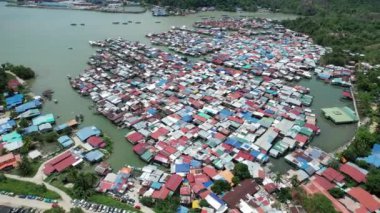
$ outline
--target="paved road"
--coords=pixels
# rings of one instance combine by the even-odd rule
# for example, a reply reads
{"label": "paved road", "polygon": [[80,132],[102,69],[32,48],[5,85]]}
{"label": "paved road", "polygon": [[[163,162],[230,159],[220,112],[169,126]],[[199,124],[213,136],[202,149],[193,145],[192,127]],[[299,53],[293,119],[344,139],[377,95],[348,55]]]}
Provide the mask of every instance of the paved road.
{"label": "paved road", "polygon": [[0,195],[0,204],[3,205],[13,207],[24,207],[35,208],[39,209],[44,210],[50,209],[52,206],[52,204],[49,204],[42,201],[35,200],[23,199],[16,197],[12,197],[4,195]]}

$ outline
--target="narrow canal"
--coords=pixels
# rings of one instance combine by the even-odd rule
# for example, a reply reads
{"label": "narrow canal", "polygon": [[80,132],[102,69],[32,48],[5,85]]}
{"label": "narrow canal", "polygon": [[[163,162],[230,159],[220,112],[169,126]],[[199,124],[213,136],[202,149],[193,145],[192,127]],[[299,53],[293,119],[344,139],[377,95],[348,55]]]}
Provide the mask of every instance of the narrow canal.
{"label": "narrow canal", "polygon": [[[56,123],[62,123],[72,118],[79,113],[83,114],[85,119],[84,125],[96,125],[114,140],[114,152],[109,161],[115,170],[126,164],[140,166],[144,164],[132,151],[131,145],[124,140],[126,130],[118,129],[102,116],[94,115],[89,108],[91,104],[90,100],[82,97],[72,90],[67,79],[67,75],[76,76],[85,69],[87,60],[95,50],[88,45],[88,40],[100,40],[112,37],[122,37],[133,41],[148,42],[144,35],[151,32],[162,32],[167,30],[172,26],[190,26],[194,21],[201,20],[202,16],[213,16],[217,18],[224,14],[232,16],[243,15],[281,20],[296,18],[292,15],[264,13],[240,13],[212,12],[192,15],[188,16],[156,18],[148,12],[141,14],[110,14],[87,11],[56,10],[6,7],[4,2],[0,2],[0,63],[7,62],[29,66],[36,70],[38,76],[32,84],[32,90],[36,95],[47,89],[55,90],[54,98],[58,100],[58,104],[48,102],[44,107],[44,112],[51,112],[60,117]],[[321,107],[326,107],[346,105],[352,104],[340,101],[341,88],[336,88],[326,85],[322,82],[314,80],[303,80],[301,84],[311,88],[311,94],[315,96],[312,107],[318,115],[318,124],[321,128],[322,134],[314,139],[313,144],[320,147],[329,152],[334,150],[351,138],[354,133],[355,125],[336,126],[319,115]],[[285,172],[288,167],[283,160],[274,160],[275,169]],[[127,25],[115,25],[111,22],[127,22],[128,20],[134,22]],[[71,26],[70,23],[77,23],[77,26]],[[138,20],[142,24],[134,24]],[[79,26],[82,22],[86,26]]]}

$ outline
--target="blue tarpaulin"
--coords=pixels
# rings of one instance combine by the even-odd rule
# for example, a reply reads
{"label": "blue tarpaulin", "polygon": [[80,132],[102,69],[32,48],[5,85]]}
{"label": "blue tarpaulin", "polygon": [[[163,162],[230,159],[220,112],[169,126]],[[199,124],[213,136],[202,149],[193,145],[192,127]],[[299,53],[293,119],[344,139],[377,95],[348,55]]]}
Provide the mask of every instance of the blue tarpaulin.
{"label": "blue tarpaulin", "polygon": [[157,109],[155,108],[149,108],[147,111],[149,114],[154,115],[157,113]]}

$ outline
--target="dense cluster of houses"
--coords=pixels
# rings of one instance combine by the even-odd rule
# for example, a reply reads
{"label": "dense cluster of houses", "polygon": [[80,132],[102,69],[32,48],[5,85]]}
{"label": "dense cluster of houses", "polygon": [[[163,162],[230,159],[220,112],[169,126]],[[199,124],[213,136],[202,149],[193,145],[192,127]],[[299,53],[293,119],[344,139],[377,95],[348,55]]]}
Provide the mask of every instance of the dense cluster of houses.
{"label": "dense cluster of houses", "polygon": [[[97,188],[98,192],[106,192],[114,195],[122,200],[128,190],[132,189],[136,191],[140,197],[151,197],[157,200],[163,200],[169,198],[175,194],[179,194],[181,205],[178,210],[180,212],[187,212],[189,208],[200,208],[204,212],[224,212],[228,209],[242,212],[279,211],[272,206],[276,199],[271,194],[278,189],[279,185],[274,183],[272,179],[268,178],[260,164],[253,162],[246,162],[250,167],[250,173],[253,178],[244,180],[232,190],[222,195],[218,195],[212,192],[211,187],[216,180],[223,180],[231,184],[234,176],[232,172],[228,170],[218,170],[211,166],[204,166],[199,163],[188,162],[184,159],[172,165],[171,172],[165,172],[154,165],[147,165],[140,169],[133,169],[130,167],[124,167],[116,173],[108,173],[100,182]],[[203,207],[199,204],[201,200],[206,201],[210,207]],[[138,183],[134,182],[136,179]]]}
{"label": "dense cluster of houses", "polygon": [[[152,165],[144,167],[138,179],[141,185],[138,195],[151,197],[155,199],[164,199],[176,193],[180,195],[183,211],[190,206],[198,206],[200,200],[206,200],[215,212],[223,212],[229,209],[238,209],[243,212],[277,211],[271,205],[274,201],[270,195],[281,186],[266,176],[261,164],[267,162],[270,156],[277,157],[286,155],[285,159],[299,169],[289,171],[289,177],[295,175],[301,182],[308,179],[320,181],[320,173],[328,167],[331,157],[320,149],[307,146],[314,136],[320,133],[315,116],[309,108],[313,100],[308,88],[288,83],[288,81],[311,78],[310,70],[316,68],[319,58],[327,51],[322,47],[314,44],[308,36],[291,31],[267,20],[243,19],[224,19],[222,20],[205,20],[194,25],[197,29],[175,28],[165,33],[148,35],[152,43],[167,46],[175,51],[194,56],[214,52],[204,61],[193,62],[186,59],[137,42],[131,42],[121,39],[109,39],[94,43],[101,47],[89,60],[89,68],[77,78],[71,79],[71,86],[83,95],[89,96],[96,105],[96,110],[117,125],[131,129],[124,138],[134,145],[133,150],[143,160],[149,163],[156,163],[170,168],[170,172],[165,172]],[[246,163],[253,178],[246,180],[229,192],[221,196],[214,193],[210,189],[215,180],[223,180],[232,185],[233,169],[237,162]],[[106,176],[97,190],[104,192],[123,193],[128,186],[130,172],[120,172]],[[316,69],[316,73],[321,80],[341,78],[341,87],[351,79],[352,71],[344,68],[330,66]],[[346,174],[345,169],[350,164],[344,164],[339,171]],[[225,32],[231,30],[237,32]]]}

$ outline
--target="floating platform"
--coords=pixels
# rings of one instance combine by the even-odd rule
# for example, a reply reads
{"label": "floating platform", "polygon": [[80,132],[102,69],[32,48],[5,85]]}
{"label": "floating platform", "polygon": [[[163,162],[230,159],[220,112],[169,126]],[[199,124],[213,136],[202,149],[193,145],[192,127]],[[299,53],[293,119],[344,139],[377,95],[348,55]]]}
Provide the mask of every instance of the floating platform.
{"label": "floating platform", "polygon": [[358,121],[358,118],[356,114],[353,110],[346,106],[345,107],[341,107],[323,108],[321,109],[325,117],[331,120],[336,124],[342,124],[349,123],[353,123]]}

